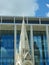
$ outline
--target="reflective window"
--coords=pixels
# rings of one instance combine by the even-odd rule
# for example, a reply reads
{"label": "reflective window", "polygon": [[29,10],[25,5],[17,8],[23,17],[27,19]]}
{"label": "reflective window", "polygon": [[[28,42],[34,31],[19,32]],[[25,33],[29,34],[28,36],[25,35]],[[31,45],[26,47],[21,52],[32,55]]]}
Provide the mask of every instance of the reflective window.
{"label": "reflective window", "polygon": [[37,20],[28,20],[28,24],[39,24],[39,21]]}
{"label": "reflective window", "polygon": [[28,39],[29,42],[30,54],[32,53],[31,50],[30,38],[30,31],[27,31]]}
{"label": "reflective window", "polygon": [[[1,37],[0,41],[1,39],[1,58],[0,61],[1,59],[1,64],[4,65],[14,65],[14,37],[12,31],[7,30],[9,31],[6,31],[2,30],[1,32],[3,31],[5,33],[1,33],[1,34],[0,39]],[[9,33],[11,32],[12,34]],[[7,32],[8,32],[8,33],[7,34]]]}
{"label": "reflective window", "polygon": [[41,24],[49,24],[49,20],[47,21],[41,21]]}
{"label": "reflective window", "polygon": [[[22,25],[22,20],[15,20],[15,23],[21,23]],[[27,20],[25,20],[25,23],[27,23]]]}
{"label": "reflective window", "polygon": [[2,23],[14,23],[14,20],[9,19],[5,20],[7,19],[3,20],[2,19]]}
{"label": "reflective window", "polygon": [[0,18],[0,22],[1,24],[1,20]]}
{"label": "reflective window", "polygon": [[22,20],[15,20],[15,23],[22,23]]}
{"label": "reflective window", "polygon": [[[47,45],[47,41],[46,36],[44,31],[44,33],[43,35],[41,31],[37,33],[38,32],[35,32],[36,34],[35,33],[33,39],[34,37],[34,51],[35,61],[35,65],[37,64],[38,65],[48,65],[48,51],[47,47],[48,49]],[[36,61],[36,59],[37,59],[37,60]]]}
{"label": "reflective window", "polygon": [[20,35],[20,31],[17,30],[17,35],[16,40],[17,38],[16,48],[19,53],[19,47]]}

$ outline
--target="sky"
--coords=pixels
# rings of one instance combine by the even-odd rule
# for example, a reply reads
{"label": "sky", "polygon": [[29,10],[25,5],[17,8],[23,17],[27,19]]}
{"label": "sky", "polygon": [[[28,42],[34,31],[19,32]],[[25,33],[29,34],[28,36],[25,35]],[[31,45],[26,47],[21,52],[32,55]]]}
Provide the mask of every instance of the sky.
{"label": "sky", "polygon": [[49,17],[49,0],[3,0],[5,1],[1,0],[0,1],[0,16],[26,16],[39,17]]}

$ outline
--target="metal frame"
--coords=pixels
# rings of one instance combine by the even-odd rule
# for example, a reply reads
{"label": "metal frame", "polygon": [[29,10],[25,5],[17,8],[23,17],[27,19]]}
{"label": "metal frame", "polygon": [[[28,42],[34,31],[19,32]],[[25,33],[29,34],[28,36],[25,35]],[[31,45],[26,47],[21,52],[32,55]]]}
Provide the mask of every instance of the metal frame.
{"label": "metal frame", "polygon": [[[31,48],[33,51],[32,53],[33,65],[35,65],[34,62],[35,62],[34,57],[34,53],[33,42],[33,26],[46,26],[46,34],[47,38],[48,50],[48,55],[49,53],[49,35],[48,28],[49,24],[41,24],[41,19],[39,17],[39,24],[28,24],[28,17],[27,20],[27,24],[25,24],[30,26],[30,38]],[[17,25],[21,25],[23,24],[15,23],[15,16],[14,19],[14,23],[2,23],[2,15],[1,17],[1,21],[0,25],[14,25],[14,59],[15,57],[14,61],[14,65],[16,64],[16,43],[17,39],[16,41],[17,31],[16,32],[17,29]],[[2,56],[2,53],[1,54]],[[1,63],[1,65],[2,65],[2,64]]]}
{"label": "metal frame", "polygon": [[32,61],[33,63],[31,64],[35,65],[34,62],[35,64],[34,60],[35,62],[34,57],[34,46],[33,35],[33,28],[31,24],[30,29],[30,37],[31,49],[32,55],[31,53],[32,57]]}

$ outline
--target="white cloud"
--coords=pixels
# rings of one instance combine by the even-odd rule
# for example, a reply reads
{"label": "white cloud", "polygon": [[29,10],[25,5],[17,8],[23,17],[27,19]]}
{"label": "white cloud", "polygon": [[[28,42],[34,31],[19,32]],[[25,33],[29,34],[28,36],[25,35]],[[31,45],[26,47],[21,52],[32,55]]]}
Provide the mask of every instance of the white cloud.
{"label": "white cloud", "polygon": [[6,52],[6,49],[3,47],[1,47],[1,51]]}
{"label": "white cloud", "polygon": [[49,12],[45,14],[47,15],[45,16],[49,17]]}
{"label": "white cloud", "polygon": [[[49,17],[49,12],[48,13],[47,11],[46,16]],[[49,4],[47,4],[46,5],[49,9]]]}
{"label": "white cloud", "polygon": [[6,57],[7,55],[7,50],[3,47],[1,47],[1,51],[2,57]]}
{"label": "white cloud", "polygon": [[49,9],[49,4],[47,4],[46,5]]}
{"label": "white cloud", "polygon": [[38,7],[37,1],[35,0],[6,0],[2,1],[4,0],[0,0],[0,15],[5,15],[18,16],[22,16],[24,14],[26,16],[35,16],[35,12],[37,11]]}

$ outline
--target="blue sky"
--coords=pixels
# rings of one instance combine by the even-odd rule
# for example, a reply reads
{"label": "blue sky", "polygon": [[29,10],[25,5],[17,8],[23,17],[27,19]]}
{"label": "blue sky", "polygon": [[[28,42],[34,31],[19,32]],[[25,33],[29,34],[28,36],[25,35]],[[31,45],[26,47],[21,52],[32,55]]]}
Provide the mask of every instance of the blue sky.
{"label": "blue sky", "polygon": [[22,15],[26,16],[39,17],[49,17],[49,0],[3,0],[5,1],[1,0],[0,1],[0,15],[5,16],[24,16]]}
{"label": "blue sky", "polygon": [[36,11],[36,16],[39,17],[48,17],[49,10],[49,6],[47,6],[47,3],[49,5],[49,0],[38,0],[39,9]]}

